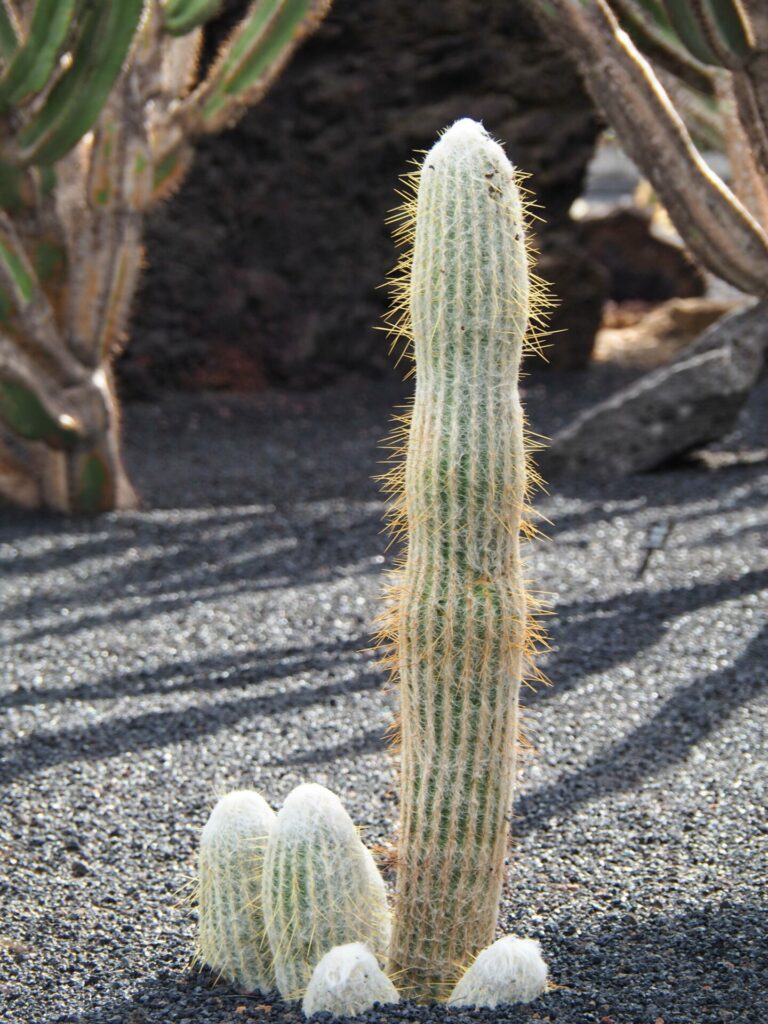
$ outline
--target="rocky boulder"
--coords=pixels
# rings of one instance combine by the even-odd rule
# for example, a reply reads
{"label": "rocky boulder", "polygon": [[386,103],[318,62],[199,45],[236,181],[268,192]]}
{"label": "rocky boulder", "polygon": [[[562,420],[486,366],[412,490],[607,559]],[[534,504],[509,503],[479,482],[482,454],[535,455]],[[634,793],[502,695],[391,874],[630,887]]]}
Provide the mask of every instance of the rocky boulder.
{"label": "rocky boulder", "polygon": [[761,372],[768,347],[768,303],[753,302],[716,322],[701,338],[670,363],[642,377],[581,415],[553,437],[550,446],[537,460],[546,478],[564,475],[603,478],[621,476],[654,469],[670,459],[696,449],[723,436],[733,426],[744,403]]}

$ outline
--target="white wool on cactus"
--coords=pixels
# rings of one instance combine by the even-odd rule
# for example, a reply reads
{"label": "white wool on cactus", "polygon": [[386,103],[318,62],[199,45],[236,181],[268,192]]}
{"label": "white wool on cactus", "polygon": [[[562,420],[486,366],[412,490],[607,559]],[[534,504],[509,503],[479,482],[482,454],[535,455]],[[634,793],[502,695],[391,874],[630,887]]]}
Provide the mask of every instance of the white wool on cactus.
{"label": "white wool on cactus", "polygon": [[360,1014],[371,1008],[376,1003],[389,1004],[399,1002],[399,996],[395,987],[380,968],[375,957],[365,944],[356,942],[335,947],[325,954],[315,967],[302,1003],[303,1012],[308,1017],[321,1012],[328,1012],[337,1017]]}
{"label": "white wool on cactus", "polygon": [[494,1008],[499,1005],[531,1001],[546,990],[548,969],[541,955],[539,943],[534,940],[507,936],[495,942],[481,952],[456,985],[448,1000],[448,1004],[454,1006],[470,1006]]}
{"label": "white wool on cactus", "polygon": [[267,840],[276,820],[275,813],[258,793],[248,790],[236,790],[220,798],[201,833],[198,874],[198,936],[197,959],[221,975],[248,990],[265,992],[274,987],[275,980],[261,905],[262,873]]}

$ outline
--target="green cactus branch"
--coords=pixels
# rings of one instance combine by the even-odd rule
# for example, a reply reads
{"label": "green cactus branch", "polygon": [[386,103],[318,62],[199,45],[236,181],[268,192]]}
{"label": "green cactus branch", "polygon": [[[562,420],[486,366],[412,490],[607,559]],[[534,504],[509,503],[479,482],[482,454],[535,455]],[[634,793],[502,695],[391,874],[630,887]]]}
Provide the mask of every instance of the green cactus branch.
{"label": "green cactus branch", "polygon": [[6,0],[0,0],[0,57],[7,61],[11,59],[18,48],[19,28],[14,12]]}
{"label": "green cactus branch", "polygon": [[120,460],[119,416],[110,365],[122,347],[143,258],[142,241],[145,211],[179,185],[192,160],[194,136],[223,128],[263,95],[302,40],[317,26],[330,0],[256,0],[233,32],[204,81],[196,81],[204,23],[220,9],[217,0],[39,0],[26,4],[21,18],[10,0],[0,0],[0,417],[0,500],[70,511],[132,505],[136,499]]}
{"label": "green cactus branch", "polygon": [[165,0],[162,6],[162,16],[164,29],[173,36],[184,36],[217,15],[221,8],[221,0]]}
{"label": "green cactus branch", "polygon": [[622,26],[628,33],[635,44],[657,65],[664,68],[692,89],[710,96],[714,90],[709,69],[694,57],[681,42],[670,25],[661,2],[653,3],[649,11],[648,0],[612,0],[612,5]]}
{"label": "green cactus branch", "polygon": [[[742,290],[760,297],[768,297],[768,234],[758,206],[751,210],[708,167],[646,59],[620,27],[606,0],[584,4],[576,0],[547,0],[546,4],[533,4],[534,10],[555,39],[574,54],[590,92],[619,137],[630,157],[637,163],[658,193],[679,233],[694,254],[711,271]],[[733,85],[741,124],[749,139],[751,149],[762,160],[761,142],[768,122],[757,107],[768,95],[756,87],[765,54],[756,50],[741,70],[733,73]],[[757,190],[765,189],[758,163]]]}
{"label": "green cactus branch", "polygon": [[331,0],[255,0],[242,20],[225,42],[207,76],[170,114],[168,120],[157,132],[156,165],[163,170],[163,177],[176,177],[176,163],[183,167],[186,149],[190,140],[199,135],[217,132],[229,126],[266,93],[297,47],[314,31],[329,9]]}

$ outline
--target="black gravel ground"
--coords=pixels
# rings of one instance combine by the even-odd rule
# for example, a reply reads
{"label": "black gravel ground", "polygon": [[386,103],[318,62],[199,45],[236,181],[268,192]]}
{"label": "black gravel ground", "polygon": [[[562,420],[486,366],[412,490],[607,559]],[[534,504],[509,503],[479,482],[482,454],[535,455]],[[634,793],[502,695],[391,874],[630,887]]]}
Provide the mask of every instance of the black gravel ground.
{"label": "black gravel ground", "polygon": [[[301,780],[321,781],[339,793],[372,842],[391,840],[396,809],[392,767],[381,738],[394,710],[382,676],[365,653],[383,571],[392,557],[380,532],[382,506],[372,476],[395,392],[390,385],[354,381],[309,396],[171,397],[160,406],[136,405],[126,414],[130,462],[146,508],[85,523],[6,513],[0,526],[2,621],[2,817],[0,825],[0,1020],[5,1024],[195,1024],[299,1021],[301,1011],[272,997],[247,996],[188,969],[195,919],[178,897],[192,874],[197,836],[216,795],[233,786],[256,786],[276,805]],[[742,427],[710,462],[603,486],[555,482],[537,505],[552,522],[549,541],[530,548],[530,576],[554,598],[553,649],[544,664],[555,686],[526,695],[528,731],[537,749],[523,766],[502,929],[541,939],[554,989],[530,1006],[462,1013],[407,1005],[366,1015],[376,1021],[556,1021],[562,1024],[698,1024],[766,1021],[766,703],[768,552],[768,389],[763,387]],[[528,397],[535,429],[548,433],[585,396],[583,379],[572,377],[551,394],[531,383]],[[593,374],[588,387],[597,394],[605,383]]]}

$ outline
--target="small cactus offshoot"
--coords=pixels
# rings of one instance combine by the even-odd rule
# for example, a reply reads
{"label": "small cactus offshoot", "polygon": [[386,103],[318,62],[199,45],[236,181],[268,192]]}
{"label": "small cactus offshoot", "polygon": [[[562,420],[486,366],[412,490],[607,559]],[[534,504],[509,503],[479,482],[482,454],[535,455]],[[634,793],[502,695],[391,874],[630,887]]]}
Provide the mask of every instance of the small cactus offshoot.
{"label": "small cactus offshoot", "polygon": [[278,988],[284,998],[302,998],[317,962],[334,947],[355,942],[365,943],[378,958],[385,958],[389,945],[390,923],[385,887],[371,854],[363,844],[353,823],[336,796],[320,785],[305,784],[296,788],[288,797],[279,812],[267,846],[263,880],[263,906]]}
{"label": "small cactus offshoot", "polygon": [[540,951],[539,943],[534,940],[506,936],[482,951],[466,971],[449,996],[448,1006],[470,1006],[494,1008],[499,1005],[521,1002],[530,1002],[546,990],[548,970]]}
{"label": "small cactus offshoot", "polygon": [[263,863],[267,842],[276,818],[275,813],[257,792],[240,790],[228,794],[217,802],[203,830],[200,842],[198,904],[199,925],[197,958],[216,972],[247,990],[268,991],[274,987],[274,973],[261,904]]}
{"label": "small cactus offshoot", "polygon": [[390,1004],[399,1002],[399,996],[394,986],[381,969],[375,957],[363,943],[351,943],[335,948],[326,953],[314,969],[302,1003],[303,1012],[308,1017],[321,1012],[331,1013],[336,1018],[356,1015],[371,1009],[375,1003]]}

